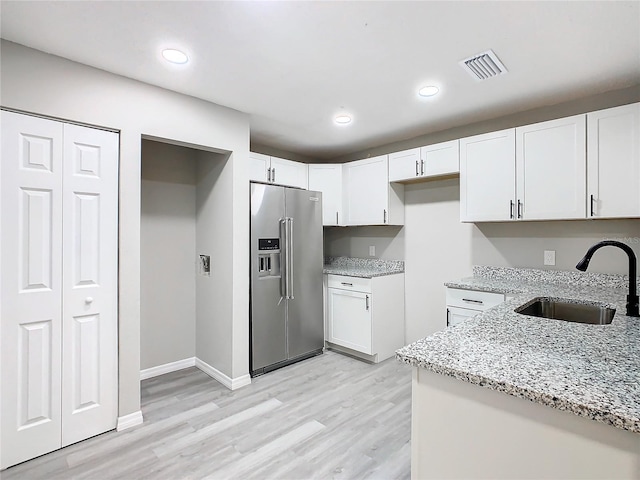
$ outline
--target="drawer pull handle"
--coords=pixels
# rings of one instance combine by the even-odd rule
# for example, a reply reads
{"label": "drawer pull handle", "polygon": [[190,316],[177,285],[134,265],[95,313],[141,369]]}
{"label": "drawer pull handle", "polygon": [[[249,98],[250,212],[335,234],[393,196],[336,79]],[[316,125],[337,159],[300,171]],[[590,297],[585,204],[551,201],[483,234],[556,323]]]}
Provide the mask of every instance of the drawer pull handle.
{"label": "drawer pull handle", "polygon": [[466,302],[477,304],[483,304],[483,301],[471,299],[464,298],[462,299],[465,303]]}
{"label": "drawer pull handle", "polygon": [[353,286],[353,284],[352,283],[342,282],[341,283],[342,285],[349,286]]}
{"label": "drawer pull handle", "polygon": [[366,309],[368,312],[369,308],[369,297],[367,294],[365,299],[366,301]]}

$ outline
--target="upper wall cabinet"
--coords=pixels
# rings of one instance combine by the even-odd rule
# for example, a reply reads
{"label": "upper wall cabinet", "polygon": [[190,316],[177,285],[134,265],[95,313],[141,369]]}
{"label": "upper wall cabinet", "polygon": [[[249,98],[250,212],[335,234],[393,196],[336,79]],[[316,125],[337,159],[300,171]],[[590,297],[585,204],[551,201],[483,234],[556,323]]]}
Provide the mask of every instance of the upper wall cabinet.
{"label": "upper wall cabinet", "polygon": [[515,128],[501,131],[460,139],[460,217],[462,222],[503,221],[513,219],[515,214]]}
{"label": "upper wall cabinet", "polygon": [[344,221],[343,211],[342,207],[343,199],[342,164],[309,164],[308,169],[308,182],[309,190],[322,192],[323,212],[323,226],[335,226],[342,225]]}
{"label": "upper wall cabinet", "polygon": [[588,193],[586,206],[589,218],[640,217],[640,103],[618,107],[594,112],[587,114],[587,177]]}
{"label": "upper wall cabinet", "polygon": [[457,174],[459,171],[459,140],[446,142],[389,154],[389,182],[412,182],[439,176]]}
{"label": "upper wall cabinet", "polygon": [[516,128],[516,168],[517,218],[526,220],[575,219],[585,218],[586,214],[584,199],[586,194],[586,115],[578,115],[556,120]]}
{"label": "upper wall cabinet", "polygon": [[387,155],[347,163],[343,165],[344,185],[344,206],[347,225],[404,225],[404,185],[389,183],[388,168],[388,159]]}
{"label": "upper wall cabinet", "polygon": [[308,168],[306,164],[269,156],[257,153],[249,152],[249,180],[307,189],[308,187]]}
{"label": "upper wall cabinet", "polygon": [[586,178],[586,115],[578,115],[557,120],[461,139],[460,148],[461,221],[473,222],[490,221],[569,219],[585,218],[586,214],[584,202]]}

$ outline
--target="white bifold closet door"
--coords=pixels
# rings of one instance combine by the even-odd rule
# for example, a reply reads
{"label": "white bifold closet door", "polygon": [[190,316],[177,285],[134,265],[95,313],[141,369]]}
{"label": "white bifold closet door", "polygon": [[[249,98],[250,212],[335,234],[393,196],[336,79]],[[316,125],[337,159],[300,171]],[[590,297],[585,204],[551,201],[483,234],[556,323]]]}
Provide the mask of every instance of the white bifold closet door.
{"label": "white bifold closet door", "polygon": [[0,209],[1,213],[0,276],[1,437],[0,465],[4,468],[114,428],[117,420],[117,208],[118,138],[115,133],[2,111],[2,160],[0,168]]}

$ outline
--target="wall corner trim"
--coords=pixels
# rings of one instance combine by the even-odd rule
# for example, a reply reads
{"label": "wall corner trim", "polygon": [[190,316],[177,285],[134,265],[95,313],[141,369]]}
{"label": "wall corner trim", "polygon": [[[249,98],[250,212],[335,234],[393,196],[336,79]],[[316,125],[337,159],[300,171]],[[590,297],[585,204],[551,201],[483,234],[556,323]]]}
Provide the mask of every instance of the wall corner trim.
{"label": "wall corner trim", "polygon": [[251,378],[249,374],[234,378],[229,377],[215,368],[196,357],[195,362],[195,366],[206,374],[219,382],[230,390],[234,390],[250,384],[251,382]]}
{"label": "wall corner trim", "polygon": [[127,415],[118,417],[117,422],[116,431],[120,431],[128,429],[143,423],[143,416],[141,410]]}
{"label": "wall corner trim", "polygon": [[140,371],[140,380],[144,380],[168,373],[191,367],[196,366],[196,361],[195,357],[192,357],[176,361],[161,365],[145,369]]}

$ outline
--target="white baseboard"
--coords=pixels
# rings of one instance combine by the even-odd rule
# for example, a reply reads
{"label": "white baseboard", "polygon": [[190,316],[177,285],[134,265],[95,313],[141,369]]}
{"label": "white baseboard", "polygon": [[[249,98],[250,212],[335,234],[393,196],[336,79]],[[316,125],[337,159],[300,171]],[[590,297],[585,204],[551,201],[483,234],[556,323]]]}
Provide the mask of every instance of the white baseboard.
{"label": "white baseboard", "polygon": [[195,366],[202,371],[222,384],[230,390],[234,390],[247,385],[251,384],[251,378],[249,374],[244,375],[236,378],[231,378],[205,362],[196,357],[195,362]]}
{"label": "white baseboard", "polygon": [[118,417],[117,422],[116,430],[121,431],[135,426],[143,423],[143,416],[141,410],[124,416]]}
{"label": "white baseboard", "polygon": [[140,376],[140,380],[144,380],[150,378],[180,370],[186,368],[196,366],[196,361],[195,357],[191,357],[173,362],[142,370],[141,369]]}

